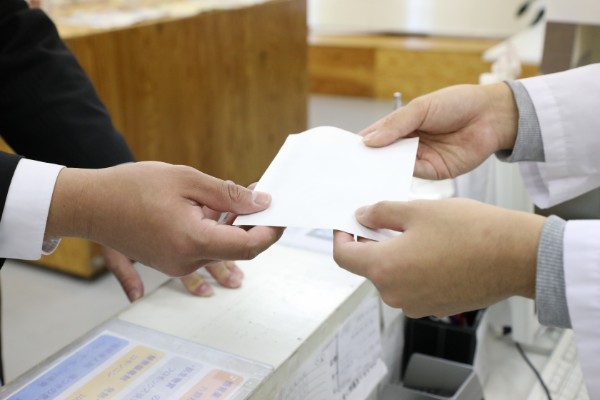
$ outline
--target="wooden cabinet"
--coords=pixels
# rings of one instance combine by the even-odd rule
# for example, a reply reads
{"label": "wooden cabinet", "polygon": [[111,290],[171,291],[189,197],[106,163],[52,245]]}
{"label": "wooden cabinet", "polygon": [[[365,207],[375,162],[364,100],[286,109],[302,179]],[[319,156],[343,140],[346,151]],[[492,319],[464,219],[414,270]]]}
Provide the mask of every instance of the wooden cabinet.
{"label": "wooden cabinet", "polygon": [[[491,70],[491,64],[482,58],[485,51],[497,44],[498,40],[489,39],[394,35],[341,35],[313,34],[310,38],[309,66],[311,93],[360,96],[387,99],[391,99],[394,92],[401,91],[403,100],[407,101],[419,96],[451,85],[468,83],[477,85],[480,74]],[[538,66],[523,65],[521,78],[538,75]]]}

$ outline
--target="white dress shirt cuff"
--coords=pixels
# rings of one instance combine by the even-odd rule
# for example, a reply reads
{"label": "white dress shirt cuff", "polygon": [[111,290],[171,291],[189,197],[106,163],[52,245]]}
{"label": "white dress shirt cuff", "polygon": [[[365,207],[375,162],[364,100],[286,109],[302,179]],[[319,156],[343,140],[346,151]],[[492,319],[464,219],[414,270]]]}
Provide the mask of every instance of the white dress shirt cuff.
{"label": "white dress shirt cuff", "polygon": [[8,192],[5,205],[0,223],[0,258],[6,258],[28,260],[35,260],[40,258],[42,254],[48,254],[54,250],[58,244],[58,239],[52,239],[45,243],[44,238],[49,209],[57,177],[63,166],[24,159],[20,159],[12,179]]}

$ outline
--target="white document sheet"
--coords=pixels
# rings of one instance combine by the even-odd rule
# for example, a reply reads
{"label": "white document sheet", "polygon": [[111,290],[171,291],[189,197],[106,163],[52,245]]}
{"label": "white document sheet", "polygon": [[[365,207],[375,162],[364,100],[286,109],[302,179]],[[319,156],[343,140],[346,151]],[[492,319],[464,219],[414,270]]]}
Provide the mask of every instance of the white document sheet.
{"label": "white document sheet", "polygon": [[331,339],[297,369],[296,373],[288,377],[277,398],[279,400],[360,400],[368,398],[388,372],[386,365],[381,359],[382,351],[380,324],[379,298],[371,297],[360,305],[344,323]]}
{"label": "white document sheet", "polygon": [[375,240],[383,240],[394,235],[391,231],[383,230],[375,231],[362,226],[355,220],[354,213],[357,208],[384,200],[404,201],[409,199],[410,190],[418,142],[417,138],[404,139],[382,148],[370,148],[364,145],[360,136],[334,127],[317,127],[299,134],[290,135],[254,189],[272,194],[272,203],[269,209],[252,215],[238,216],[234,225],[294,227],[316,229],[335,229]]}

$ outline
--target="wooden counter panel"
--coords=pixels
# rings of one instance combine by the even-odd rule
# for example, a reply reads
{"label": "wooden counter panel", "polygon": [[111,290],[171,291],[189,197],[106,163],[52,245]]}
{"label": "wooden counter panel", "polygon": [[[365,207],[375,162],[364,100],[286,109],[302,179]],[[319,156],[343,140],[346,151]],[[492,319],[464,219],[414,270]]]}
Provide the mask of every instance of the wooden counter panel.
{"label": "wooden counter panel", "polygon": [[100,95],[112,114],[116,127],[122,131],[138,160],[154,160],[191,165],[207,173],[248,185],[260,177],[288,134],[306,130],[308,89],[305,2],[300,0],[280,0],[245,8],[207,12],[188,18],[70,39],[68,43],[94,82]]}

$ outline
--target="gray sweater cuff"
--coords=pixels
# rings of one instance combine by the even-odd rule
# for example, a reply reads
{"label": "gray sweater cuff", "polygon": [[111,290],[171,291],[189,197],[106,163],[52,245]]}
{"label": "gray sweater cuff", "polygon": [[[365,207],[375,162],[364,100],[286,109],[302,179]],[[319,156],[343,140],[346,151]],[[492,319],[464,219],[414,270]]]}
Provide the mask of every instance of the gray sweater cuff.
{"label": "gray sweater cuff", "polygon": [[542,136],[538,119],[534,105],[527,91],[522,83],[518,81],[506,81],[505,83],[509,86],[513,93],[516,103],[519,115],[518,124],[518,132],[514,148],[511,150],[501,150],[496,152],[496,156],[502,161],[508,162],[527,161],[534,161],[541,162],[545,161]]}
{"label": "gray sweater cuff", "polygon": [[556,216],[549,216],[546,221],[543,228],[538,249],[537,260],[536,291],[536,302],[538,319],[541,324],[546,325],[567,328],[571,328],[571,322],[566,297],[563,258],[563,236],[566,223],[567,222]]}

